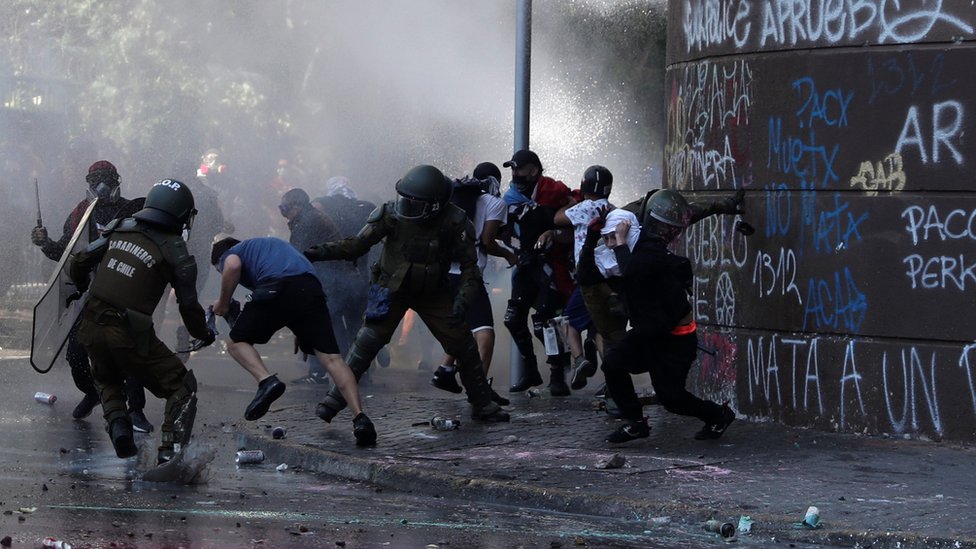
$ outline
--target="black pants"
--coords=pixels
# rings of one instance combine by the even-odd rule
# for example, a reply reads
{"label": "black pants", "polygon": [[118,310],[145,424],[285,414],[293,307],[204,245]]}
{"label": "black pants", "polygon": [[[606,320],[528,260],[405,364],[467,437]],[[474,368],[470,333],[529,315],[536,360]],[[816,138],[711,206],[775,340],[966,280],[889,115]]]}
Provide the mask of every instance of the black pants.
{"label": "black pants", "polygon": [[[80,323],[76,323],[69,334],[65,350],[65,357],[69,365],[73,381],[78,389],[87,395],[98,395],[92,375],[88,352],[85,348],[76,338]],[[146,404],[145,390],[142,384],[134,378],[130,377],[125,379],[124,386],[129,411],[142,411]]]}
{"label": "black pants", "polygon": [[[542,342],[542,323],[546,320],[553,318],[559,310],[565,305],[558,291],[552,287],[551,267],[550,269],[540,257],[528,262],[517,266],[512,276],[512,292],[505,314],[504,323],[521,355],[527,368],[537,368],[532,339],[533,333]],[[554,366],[562,366],[564,362],[568,364],[568,352],[551,358],[547,361]],[[536,310],[532,333],[528,327],[528,320],[531,308]]]}
{"label": "black pants", "polygon": [[696,417],[707,423],[715,423],[721,419],[722,409],[718,404],[697,397],[687,391],[685,387],[689,370],[697,355],[697,337],[695,333],[679,336],[650,337],[633,329],[608,351],[602,366],[609,394],[617,404],[626,418],[637,421],[643,417],[642,406],[636,394],[631,374],[649,373],[657,396],[666,410],[676,414]]}

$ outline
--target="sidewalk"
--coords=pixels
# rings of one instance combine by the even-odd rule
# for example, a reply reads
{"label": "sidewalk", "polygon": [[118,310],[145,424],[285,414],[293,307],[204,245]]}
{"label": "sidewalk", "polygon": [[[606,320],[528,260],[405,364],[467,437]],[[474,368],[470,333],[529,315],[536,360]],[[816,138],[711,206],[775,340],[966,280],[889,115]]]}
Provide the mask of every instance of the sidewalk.
{"label": "sidewalk", "polygon": [[[262,420],[241,426],[239,446],[265,450],[268,461],[415,493],[576,513],[622,517],[646,522],[650,530],[659,516],[694,529],[710,517],[735,523],[742,514],[754,519],[752,537],[862,547],[976,547],[976,474],[976,448],[936,443],[838,435],[740,419],[717,441],[696,441],[691,437],[701,424],[695,419],[673,416],[657,405],[644,407],[653,429],[649,438],[613,446],[603,440],[619,423],[597,410],[592,385],[568,398],[511,396],[498,380],[495,389],[511,399],[512,423],[484,425],[471,421],[465,397],[439,391],[428,385],[429,375],[406,370],[378,369],[372,372],[376,382],[361,389],[366,410],[380,433],[377,447],[364,449],[355,447],[348,410],[328,425],[314,415],[315,404],[325,393],[324,388],[292,385]],[[460,430],[445,432],[411,424],[428,420],[435,415],[460,418]],[[810,505],[818,506],[823,527],[814,531],[795,527]],[[623,468],[601,470],[594,465],[616,453],[627,459]],[[288,435],[279,441],[271,438],[272,426],[286,426]]]}

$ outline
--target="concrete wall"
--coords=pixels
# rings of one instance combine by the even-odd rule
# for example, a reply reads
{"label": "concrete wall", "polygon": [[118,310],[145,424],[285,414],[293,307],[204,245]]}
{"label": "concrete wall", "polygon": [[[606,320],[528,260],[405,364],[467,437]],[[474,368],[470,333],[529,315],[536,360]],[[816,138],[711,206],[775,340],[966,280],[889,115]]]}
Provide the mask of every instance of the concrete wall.
{"label": "concrete wall", "polygon": [[922,438],[976,441],[976,107],[976,8],[969,0],[671,0],[669,13],[665,184],[701,200],[727,195],[732,189],[747,189],[747,219],[758,231],[749,239],[733,230],[734,219],[709,219],[689,231],[679,246],[696,264],[695,306],[704,342],[720,350],[716,357],[704,356],[693,377],[701,393],[732,399],[741,414],[834,431],[896,434]]}

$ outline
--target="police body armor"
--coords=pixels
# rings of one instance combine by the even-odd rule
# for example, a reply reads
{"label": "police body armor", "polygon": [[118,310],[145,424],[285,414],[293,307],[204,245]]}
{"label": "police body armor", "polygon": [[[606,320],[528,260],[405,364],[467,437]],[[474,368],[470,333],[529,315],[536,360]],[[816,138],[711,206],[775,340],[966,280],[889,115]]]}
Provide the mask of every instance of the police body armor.
{"label": "police body armor", "polygon": [[185,243],[179,234],[168,234],[129,217],[110,230],[111,238],[104,244],[106,248],[90,291],[93,296],[120,309],[128,309],[151,316],[161,298],[166,286],[170,282],[167,269],[175,269],[193,258],[188,254]]}
{"label": "police body armor", "polygon": [[455,234],[466,230],[468,221],[463,210],[453,205],[448,205],[445,212],[432,221],[418,223],[402,222],[396,219],[391,202],[381,206],[383,221],[389,229],[380,259],[373,269],[373,282],[386,286],[392,291],[405,290],[415,293],[430,293],[442,290],[448,285],[446,275],[456,252],[450,248]]}

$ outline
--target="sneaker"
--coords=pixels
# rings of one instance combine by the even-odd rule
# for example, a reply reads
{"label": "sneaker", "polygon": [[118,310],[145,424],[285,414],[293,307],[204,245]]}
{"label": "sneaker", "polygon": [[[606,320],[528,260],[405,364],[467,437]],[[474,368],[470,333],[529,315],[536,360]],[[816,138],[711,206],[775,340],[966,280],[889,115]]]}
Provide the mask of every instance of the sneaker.
{"label": "sneaker", "polygon": [[463,392],[463,388],[458,383],[456,377],[456,370],[448,372],[444,366],[440,366],[435,371],[431,380],[431,384],[435,387],[439,389],[453,393],[459,394]]}
{"label": "sneaker", "polygon": [[596,365],[584,356],[581,355],[574,358],[571,381],[570,387],[574,390],[578,390],[584,388],[587,383],[587,379],[596,374]]}
{"label": "sneaker", "polygon": [[118,458],[128,458],[137,455],[138,449],[135,444],[132,425],[128,419],[123,417],[120,417],[113,420],[109,427],[109,433],[111,441]]}
{"label": "sneaker", "polygon": [[604,383],[594,392],[594,396],[600,398],[605,398],[607,395],[607,388],[606,383]]}
{"label": "sneaker", "polygon": [[100,399],[98,395],[93,393],[86,393],[81,401],[76,406],[72,412],[72,417],[75,419],[82,419],[88,417],[92,412],[95,406],[100,405]]}
{"label": "sneaker", "polygon": [[583,342],[584,351],[583,356],[596,367],[598,363],[598,355],[599,357],[598,349],[596,343],[593,339],[589,338]]}
{"label": "sneaker", "polygon": [[303,377],[294,380],[290,383],[301,385],[328,385],[329,381],[327,377],[313,374],[310,374]]}
{"label": "sneaker", "polygon": [[253,421],[259,419],[265,415],[269,409],[271,404],[281,396],[285,390],[285,384],[279,381],[276,376],[273,375],[259,383],[258,389],[254,398],[247,407],[244,416],[246,420]]}
{"label": "sneaker", "polygon": [[354,434],[357,446],[371,446],[376,444],[377,434],[374,426],[370,419],[363,413],[359,413],[353,420]]}
{"label": "sneaker", "polygon": [[150,433],[154,431],[154,426],[149,421],[142,410],[132,410],[129,414],[133,430],[140,433]]}
{"label": "sneaker", "polygon": [[714,440],[720,438],[726,430],[736,418],[735,414],[728,405],[728,401],[722,404],[721,418],[717,423],[711,424],[707,424],[693,436],[697,440]]}
{"label": "sneaker", "polygon": [[640,420],[632,421],[622,426],[607,436],[606,441],[612,443],[622,443],[627,442],[641,438],[647,438],[649,435],[650,428],[645,417]]}

